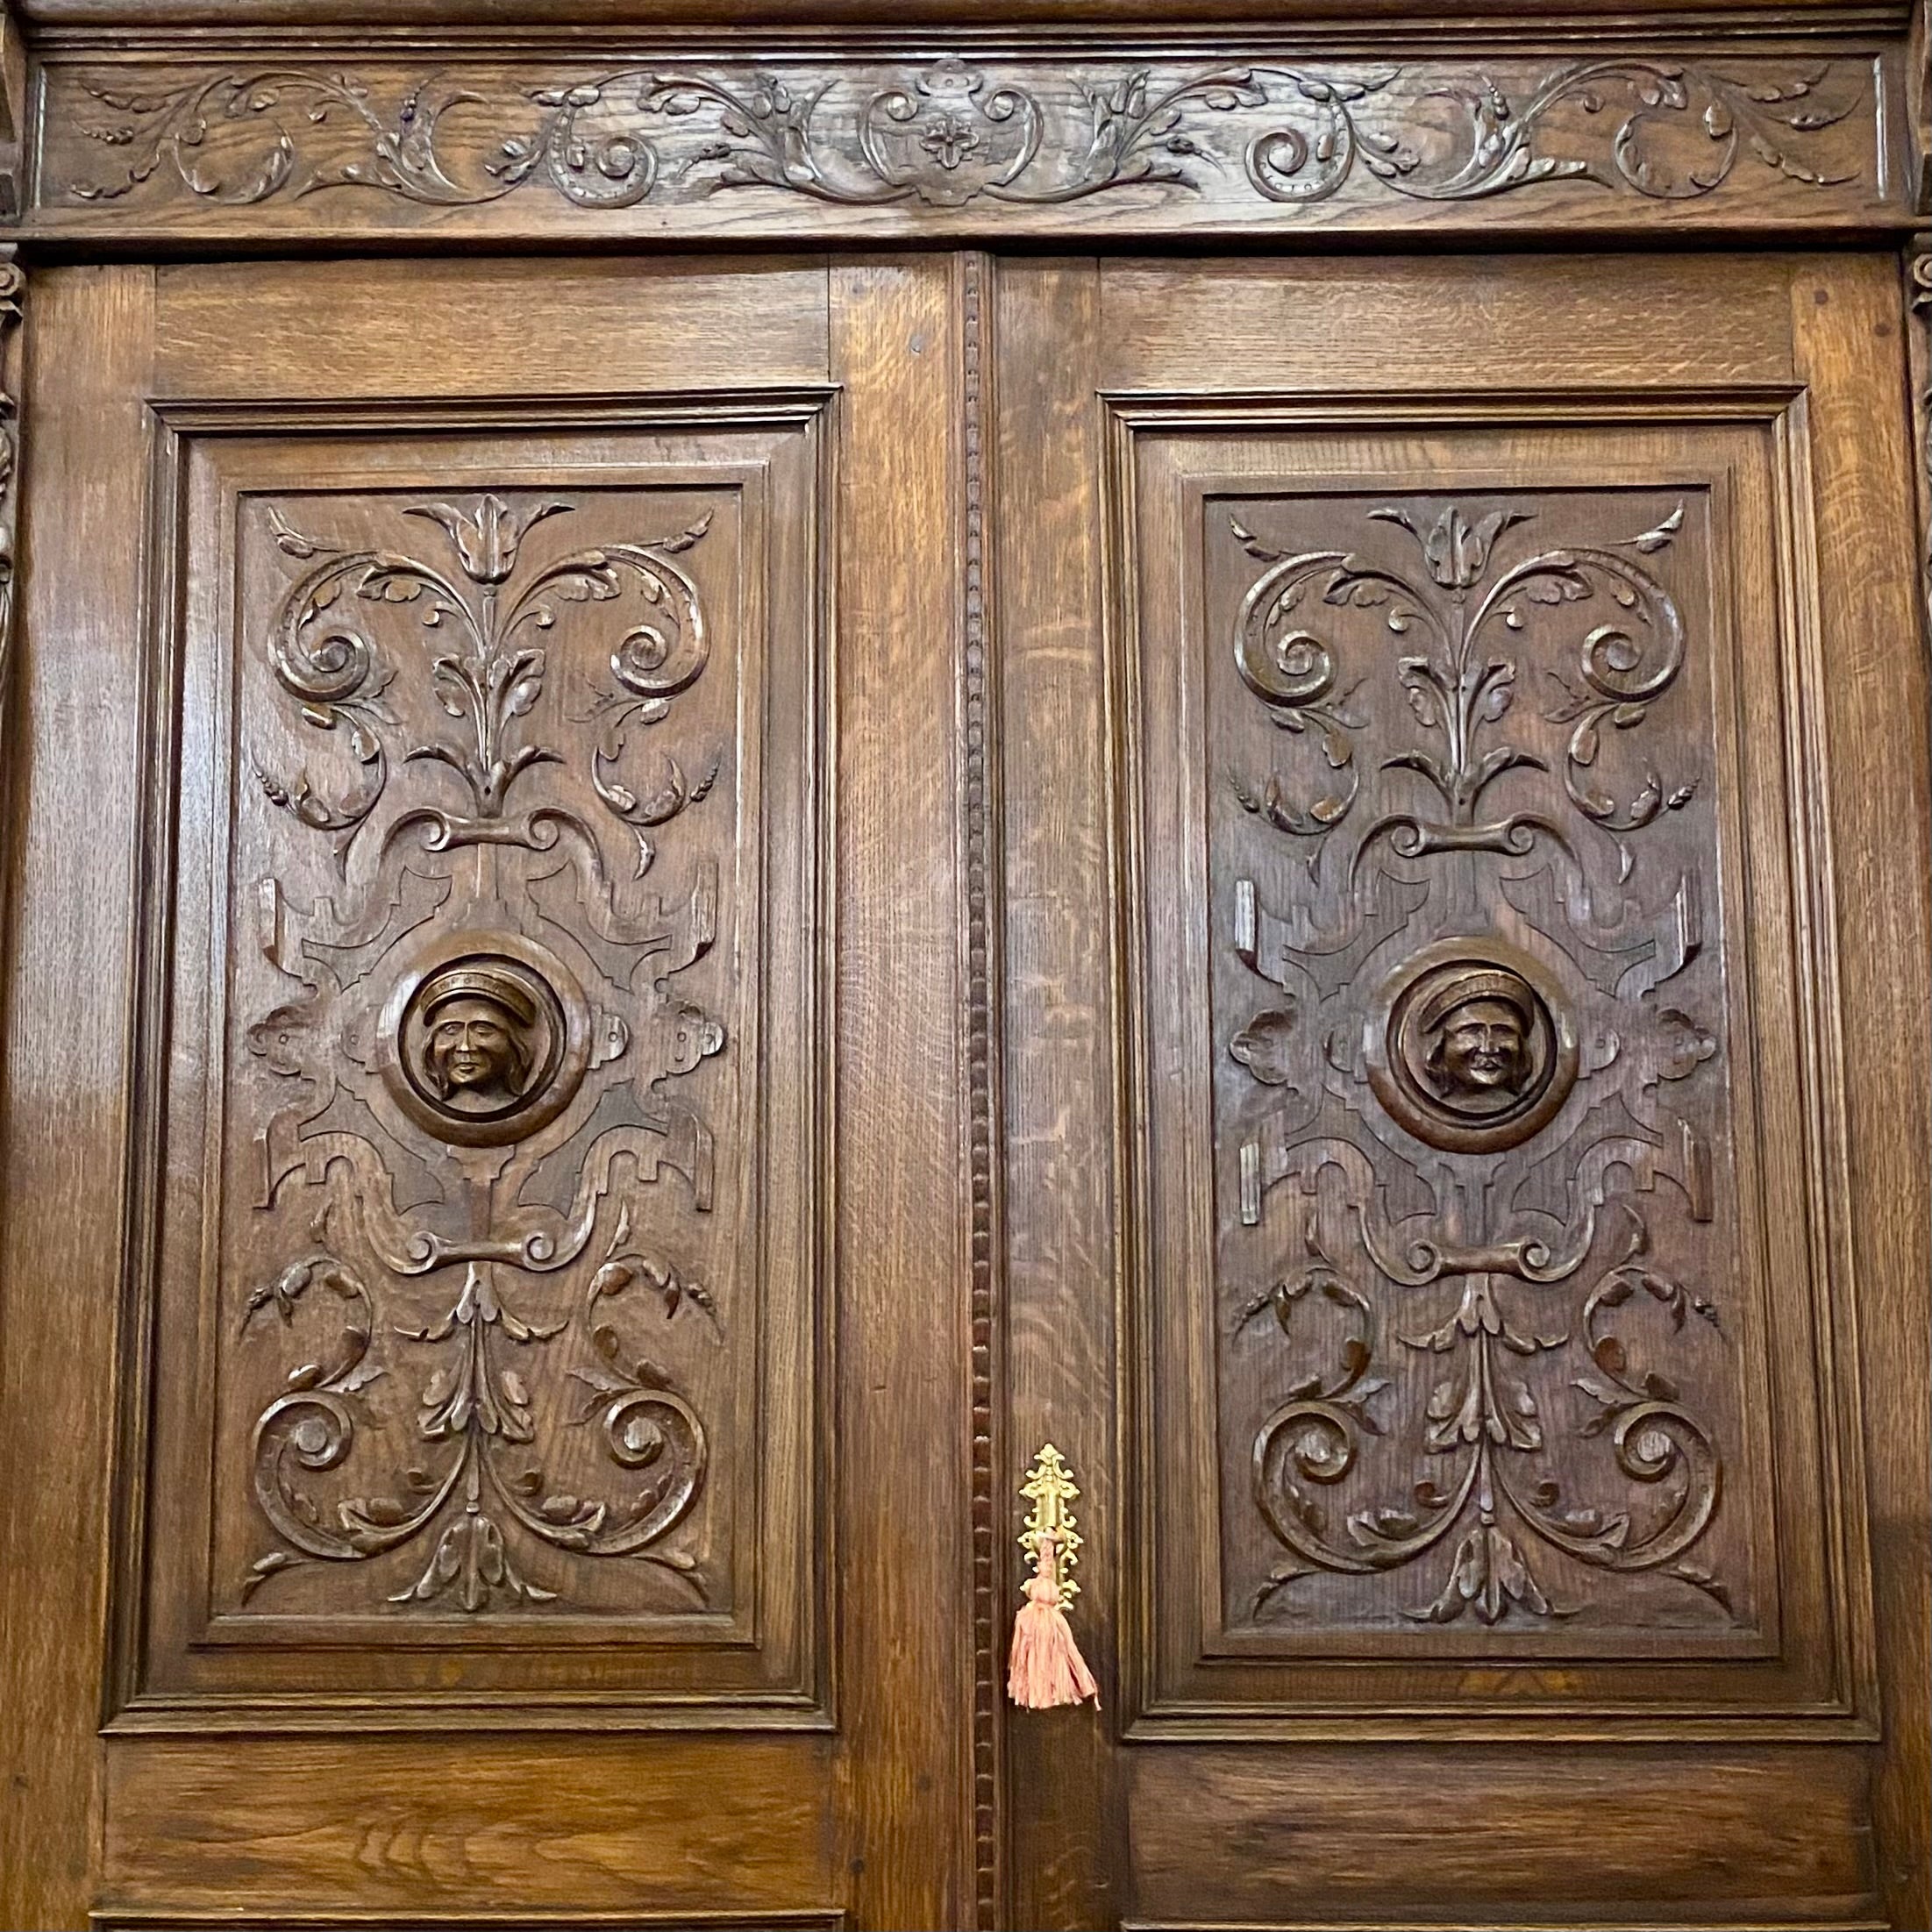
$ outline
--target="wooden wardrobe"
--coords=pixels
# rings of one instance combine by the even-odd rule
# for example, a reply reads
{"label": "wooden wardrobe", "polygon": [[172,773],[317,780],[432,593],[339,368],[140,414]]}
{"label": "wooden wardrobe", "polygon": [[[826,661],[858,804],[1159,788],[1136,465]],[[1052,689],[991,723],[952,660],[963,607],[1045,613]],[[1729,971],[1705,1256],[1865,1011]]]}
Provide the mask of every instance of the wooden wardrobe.
{"label": "wooden wardrobe", "polygon": [[[4,640],[4,1112],[0,1178],[0,1923],[27,1928],[1910,1928],[1928,1923],[1932,1061],[1923,232],[1932,223],[1925,18],[1904,0],[11,0],[0,46],[0,640]],[[1009,1704],[1009,1634],[1037,1571],[1098,1680],[1097,1707]]]}

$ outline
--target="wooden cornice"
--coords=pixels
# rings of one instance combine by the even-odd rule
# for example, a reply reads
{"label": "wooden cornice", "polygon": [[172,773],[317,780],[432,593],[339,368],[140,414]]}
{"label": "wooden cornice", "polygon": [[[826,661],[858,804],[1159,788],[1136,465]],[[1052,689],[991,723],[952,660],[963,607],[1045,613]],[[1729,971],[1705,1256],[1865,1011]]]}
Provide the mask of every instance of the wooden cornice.
{"label": "wooden cornice", "polygon": [[932,0],[25,0],[12,94],[21,102],[23,237],[78,248],[596,244],[663,240],[835,243],[1208,239],[1308,246],[1335,239],[1867,238],[1909,226],[1923,183],[1922,29],[1912,7],[1707,0],[1695,8],[1581,3],[1559,13],[1509,0],[1448,17],[1415,0],[1254,7],[1249,0],[1004,0],[998,9]]}
{"label": "wooden cornice", "polygon": [[1666,31],[1746,25],[1754,32],[1903,28],[1912,11],[1911,0],[1848,4],[1844,0],[1569,0],[1559,9],[1522,0],[1497,0],[1447,8],[1422,0],[13,0],[14,11],[32,27],[111,29],[504,28],[538,32],[585,28],[652,32],[668,28],[761,25],[782,31],[869,27],[892,32],[916,25],[973,28],[1080,25],[1127,34],[1163,26],[1239,26],[1285,33],[1358,32],[1365,26],[1399,25],[1444,32],[1546,32],[1558,15],[1561,21]]}

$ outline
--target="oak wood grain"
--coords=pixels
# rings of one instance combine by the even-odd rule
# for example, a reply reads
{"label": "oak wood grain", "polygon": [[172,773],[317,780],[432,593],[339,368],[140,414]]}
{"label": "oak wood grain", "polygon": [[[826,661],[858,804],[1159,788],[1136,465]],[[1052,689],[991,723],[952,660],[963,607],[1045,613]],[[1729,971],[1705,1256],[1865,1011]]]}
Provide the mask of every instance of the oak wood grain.
{"label": "oak wood grain", "polygon": [[[29,843],[16,858],[6,1331],[11,1458],[31,1486],[10,1500],[9,1548],[48,1553],[7,1567],[10,1643],[7,1739],[22,1799],[8,1809],[10,1908],[30,1923],[315,1913],[449,1921],[470,1908],[733,1922],[947,1923],[971,1889],[966,1543],[967,1444],[953,741],[957,364],[949,263],[802,267],[782,261],[653,268],[556,263],[179,270],[156,304],[145,268],[51,275],[52,345],[89,345],[89,381],[59,389],[58,358],[32,372],[53,434],[25,589],[32,623],[15,769]],[[415,570],[423,545],[447,540],[438,624],[489,624],[463,588],[560,568],[569,588],[498,728],[540,716],[568,760],[581,693],[553,714],[537,682],[596,681],[568,627],[631,592],[596,574],[638,561],[614,539],[574,566],[557,549],[572,517],[657,530],[627,490],[724,493],[644,567],[656,589],[610,674],[651,683],[672,631],[689,653],[692,590],[711,610],[717,680],[710,732],[731,759],[711,797],[701,746],[674,777],[581,802],[651,830],[648,891],[678,898],[679,836],[714,814],[720,886],[674,967],[722,930],[731,955],[723,1023],[683,1010],[674,1060],[701,1080],[736,1041],[745,1131],[712,1100],[719,1288],[710,1312],[645,1269],[685,1339],[603,1351],[657,1412],[738,1334],[752,1379],[709,1397],[720,1529],[738,1571],[726,1622],[674,1656],[615,1570],[545,1636],[531,1552],[429,1566],[406,1608],[367,1598],[364,1502],[296,1503],[337,1462],[304,1447],[266,1493],[296,1538],[238,1598],[230,1558],[267,1534],[246,1475],[250,1386],[248,1280],[286,1258],[238,1224],[203,1244],[223,1198],[201,1176],[254,1162],[254,1132],[232,1110],[267,1064],[207,1013],[310,916],[367,882],[355,855],[273,902],[267,928],[227,892],[225,856],[310,799],[292,830],[324,833],[347,797],[332,766],[296,781],[230,785],[228,728],[280,770],[279,699],[259,675],[286,572]],[[386,1366],[374,1385],[297,1361],[271,1396],[351,1404],[360,1433],[415,1426],[411,1321],[344,1330]],[[125,1420],[146,1420],[139,1365],[158,1328],[167,1368],[155,1436],[129,1428],[123,1531],[108,1530],[118,1281],[126,1274]],[[405,627],[374,643],[394,669],[368,731],[437,738]],[[610,937],[563,900],[493,941],[511,967]],[[57,1050],[33,1039],[75,937],[103,959]],[[529,1409],[570,1469],[591,1467],[531,1379],[482,1372],[496,1416]],[[191,667],[141,705],[143,629],[168,636],[179,610]],[[347,1280],[305,1263],[285,1280],[294,1338]],[[515,822],[490,820],[506,858],[464,862],[472,902],[519,878]],[[633,1059],[660,1014],[661,984],[602,1039]],[[467,1144],[455,1116],[400,1169],[417,1183]],[[424,1447],[473,1437],[443,1382]],[[749,1668],[778,1697],[761,1713],[715,1693]],[[136,960],[159,995],[128,1060]],[[95,1446],[75,1455],[69,1427],[15,1431],[50,1401]],[[139,860],[145,731],[158,837]],[[156,1183],[124,1194],[122,1155],[137,1099],[136,1162]],[[668,1452],[649,1430],[611,1439],[647,1469]],[[181,890],[171,916],[132,887],[141,869]],[[528,990],[497,1002],[517,1026],[547,1026]],[[364,645],[351,642],[294,675],[335,677]],[[113,1571],[123,1670],[102,1650]],[[293,728],[324,733],[345,720],[315,705]],[[408,1108],[369,1144],[407,1141]],[[366,740],[351,761],[395,775]]]}
{"label": "oak wood grain", "polygon": [[[168,319],[155,365],[159,394],[184,398],[249,392],[327,401],[409,396],[413,371],[433,367],[439,396],[515,396],[522,373],[541,371],[546,391],[616,395],[797,384],[823,380],[828,348],[824,265],[815,260],[699,259],[681,262],[383,260],[358,263],[348,280],[338,264],[283,263],[271,277],[250,264],[174,266],[161,272]],[[356,326],[344,327],[343,300],[353,303]]]}
{"label": "oak wood grain", "polygon": [[[1910,394],[1928,360],[1886,250],[1926,208],[1925,8],[1902,0],[27,0],[0,9],[0,221],[35,268],[27,333],[18,663],[4,738],[4,1113],[0,1113],[0,1915],[11,1924],[1910,1928],[1932,1918],[1932,745]],[[325,1270],[299,1279],[217,1183],[253,1169],[285,1045],[224,1028],[267,977],[236,852],[305,854],[269,943],[345,900],[355,868],[327,840],[368,742],[273,688],[282,592],[353,551],[374,574],[314,614],[379,604],[443,538],[475,607],[556,561],[568,520],[688,501],[650,610],[596,652],[578,631],[614,602],[589,566],[503,721],[627,662],[647,685],[685,573],[714,625],[712,677],[634,720],[621,792],[593,759],[577,802],[631,827],[645,891],[669,893],[694,807],[724,880],[711,1017],[691,1012],[652,1105],[702,1088],[731,1207],[659,1217],[705,1266],[640,1280],[675,1340],[617,1365],[660,1418],[689,1394],[711,1429],[716,1613],[671,1613],[607,1570],[572,1612],[364,1600],[377,1476],[303,1513],[249,1457],[272,1424],[328,1479],[332,1448],[294,1409],[320,1387],[371,1437],[417,1426],[389,1319],[372,1344],[384,1374],[339,1392],[308,1343],[317,1303],[353,1297]],[[1676,1166],[1638,1150],[1654,1222],[1615,1304],[1649,1323],[1609,1351],[1585,1333],[1599,1390],[1493,1381],[1470,1399],[1511,1451],[1548,1450],[1556,1583],[1443,1543],[1451,1586],[1397,1599],[1372,1565],[1281,1579],[1294,1542],[1256,1512],[1294,1457],[1324,1471],[1315,1406],[1358,1393],[1397,1505],[1379,1520],[1344,1486],[1302,1536],[1344,1558],[1402,1529],[1438,1372],[1536,1258],[1478,1250],[1468,1323],[1381,1389],[1268,1383],[1256,1338],[1344,1338],[1318,1263],[1355,1235],[1336,1176],[1287,1172],[1294,945],[1280,942],[1280,999],[1223,1025],[1239,873],[1284,923],[1333,909],[1295,781],[1421,784],[1414,612],[1317,589],[1294,622],[1357,625],[1369,676],[1328,701],[1298,689],[1327,646],[1258,617],[1258,657],[1230,633],[1253,583],[1299,544],[1347,575],[1414,527],[1410,568],[1439,622],[1524,531],[1546,527],[1558,617],[1606,591],[1565,579],[1594,548],[1647,573],[1593,649],[1616,679],[1667,599],[1693,640],[1691,669],[1597,718],[1579,756],[1515,610],[1513,691],[1471,728],[1506,725],[1534,752],[1498,785],[1610,818],[1658,772],[1658,823],[1612,829],[1708,885],[1675,987]],[[1016,1486],[1050,1437],[1082,1486],[1075,1624],[1102,1708],[997,1712]],[[1561,1055],[1538,1041],[1532,918],[1472,861],[1437,940],[1481,926],[1486,990],[1525,1022],[1501,1077],[1528,1086]],[[1700,1404],[1722,1486],[1693,1552],[1708,1573],[1642,1575],[1644,1540],[1691,1490],[1676,1437],[1643,1432]],[[1620,1527],[1577,1515],[1615,1464],[1553,1426],[1626,1391],[1636,1464],[1665,1469]],[[406,752],[458,716],[428,686],[369,692],[425,801],[456,769]],[[1456,1082],[1418,1045],[1407,1066],[1417,1161],[1452,1160]],[[1586,992],[1583,1080],[1632,1063],[1660,1016]],[[1407,996],[1337,978],[1330,1068]],[[560,1451],[560,1519],[585,1519],[595,1444]],[[1365,1128],[1378,1087],[1363,1060],[1330,1138]],[[475,895],[523,863],[493,825]],[[357,646],[331,633],[308,675],[332,687]],[[1230,1302],[1223,1257],[1280,1251]],[[592,714],[554,721],[555,744],[592,759]],[[705,1283],[732,1325],[699,1354]],[[685,761],[660,790],[633,781],[666,746]]]}
{"label": "oak wood grain", "polygon": [[[1099,895],[1077,885],[1104,876],[1109,863],[1108,743],[1092,724],[1102,703],[1101,446],[1097,410],[1101,279],[1097,262],[1078,260],[1002,265],[996,337],[1001,371],[995,498],[1000,515],[998,619],[1005,783],[1005,1057],[1007,1188],[1021,1205],[1009,1241],[1009,1461],[1000,1487],[1010,1498],[1037,1448],[1050,1440],[1068,1457],[1083,1492],[1083,1573],[1098,1580],[1116,1575],[1130,1544],[1109,1436],[1090,1398],[1116,1374],[1109,1231],[1116,1132],[1109,1095],[1109,935]],[[1118,1695],[1118,1634],[1091,1586],[1073,1616],[1077,1637],[1102,1685],[1103,1712],[1009,1716],[1009,1823],[1012,1924],[1107,1925],[1119,1908],[1113,1846],[1123,1833],[1116,1757],[1108,1736]],[[1048,1789],[1058,1794],[1049,1807],[1026,1800]]]}
{"label": "oak wood grain", "polygon": [[1663,1925],[1871,1922],[1876,1916],[1870,1849],[1864,1832],[1864,1766],[1854,1751],[1697,1756],[1580,1750],[1392,1754],[1365,1764],[1358,1754],[1330,1747],[1264,1767],[1204,1751],[1135,1754],[1131,1775],[1137,1890],[1129,1918],[1184,1923]]}
{"label": "oak wood grain", "polygon": [[[100,1818],[98,1721],[105,1673],[111,1451],[124,1287],[118,1201],[123,1185],[132,944],[129,921],[143,803],[126,775],[136,759],[144,698],[127,645],[138,632],[146,452],[139,396],[151,317],[152,275],[143,268],[89,268],[45,276],[39,290],[43,333],[29,340],[25,392],[46,433],[30,447],[19,588],[21,627],[10,723],[10,819],[4,1284],[6,1564],[1,1568],[6,1805],[0,1807],[0,1914],[27,1926],[82,1923],[89,1900]],[[96,346],[78,374],[67,347],[80,339]]]}
{"label": "oak wood grain", "polygon": [[962,1140],[955,626],[959,624],[959,326],[948,262],[909,258],[842,263],[832,270],[832,373],[848,384],[839,492],[839,902],[838,1275],[843,1288],[837,1344],[839,1463],[874,1501],[839,1543],[837,1567],[847,1647],[841,1695],[849,1895],[862,1923],[947,1925],[960,1922],[971,1881],[969,1469],[966,1173]]}
{"label": "oak wood grain", "polygon": [[235,1743],[127,1741],[111,1752],[103,1893],[131,1911],[165,1905],[170,1911],[374,1909],[401,1916],[501,1907],[514,1898],[535,1911],[757,1912],[820,1903],[838,1895],[829,1777],[801,1777],[795,1746],[741,1739],[681,1740],[669,1755],[646,1741],[467,1740],[437,1777],[425,1777],[424,1741],[360,1739]]}
{"label": "oak wood grain", "polygon": [[1853,267],[1809,260],[1791,278],[1796,356],[1811,395],[1819,554],[1825,583],[1835,833],[1829,855],[1842,944],[1838,1008],[1854,1201],[1846,1228],[1860,1286],[1859,1338],[1886,1747],[1873,1771],[1878,1884],[1894,1925],[1911,1925],[1932,1913],[1924,1795],[1932,1770],[1932,1716],[1923,1688],[1932,1670],[1925,1590],[1932,1554],[1925,1504],[1932,1472],[1925,1393],[1932,1379],[1921,1288],[1932,1269],[1926,1219],[1914,1197],[1931,1161],[1926,1092],[1932,1080],[1924,987],[1932,979],[1928,937],[1927,790],[1913,778],[1926,766],[1926,661],[1901,614],[1924,584],[1908,559],[1914,541],[1907,484],[1912,448],[1907,417],[1854,398],[1902,383],[1904,327],[1891,264],[1864,260]]}

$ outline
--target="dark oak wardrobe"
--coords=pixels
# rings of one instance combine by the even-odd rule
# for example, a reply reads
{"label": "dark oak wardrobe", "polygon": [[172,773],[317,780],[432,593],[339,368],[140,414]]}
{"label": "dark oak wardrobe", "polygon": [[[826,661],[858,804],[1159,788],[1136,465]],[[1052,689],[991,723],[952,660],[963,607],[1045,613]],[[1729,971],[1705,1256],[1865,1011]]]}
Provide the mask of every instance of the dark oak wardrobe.
{"label": "dark oak wardrobe", "polygon": [[[1902,0],[1351,6],[1208,0],[13,0],[0,50],[4,1110],[0,1162],[0,1922],[37,1928],[1922,1928],[1928,1903],[1932,1042],[1922,231],[1932,225],[1925,19]],[[1030,1579],[1094,1670],[1098,1707],[1010,1703],[1007,1645]]]}

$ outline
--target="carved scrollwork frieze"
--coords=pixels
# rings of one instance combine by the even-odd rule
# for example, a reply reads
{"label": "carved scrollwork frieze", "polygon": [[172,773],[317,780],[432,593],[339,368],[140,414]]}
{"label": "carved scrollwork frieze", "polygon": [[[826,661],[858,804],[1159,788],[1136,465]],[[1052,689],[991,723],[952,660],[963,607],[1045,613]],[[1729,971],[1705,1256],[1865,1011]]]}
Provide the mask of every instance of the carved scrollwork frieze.
{"label": "carved scrollwork frieze", "polygon": [[1909,299],[1916,325],[1912,335],[1910,365],[1914,379],[1915,415],[1914,424],[1919,471],[1921,548],[1921,563],[1922,598],[1926,613],[1926,640],[1932,649],[1932,236],[1921,236],[1907,257]]}
{"label": "carved scrollwork frieze", "polygon": [[11,685],[16,594],[15,572],[20,465],[20,400],[22,393],[21,326],[25,280],[12,245],[0,245],[0,724],[4,724]]}
{"label": "carved scrollwork frieze", "polygon": [[622,67],[331,68],[299,59],[256,67],[53,65],[40,205],[61,214],[332,203],[367,219],[382,206],[472,211],[539,193],[588,215],[647,210],[695,227],[740,201],[887,212],[924,226],[968,210],[1007,225],[1067,226],[1116,202],[1130,217],[1172,206],[1244,218],[1337,213],[1385,223],[1522,195],[1684,206],[1749,188],[1751,198],[1815,196],[1860,205],[1878,192],[1876,72],[1869,60],[1678,59],[1631,52],[1566,60],[1313,61],[1279,52],[1219,63],[948,56],[891,61],[856,55],[712,61],[698,56]]}

